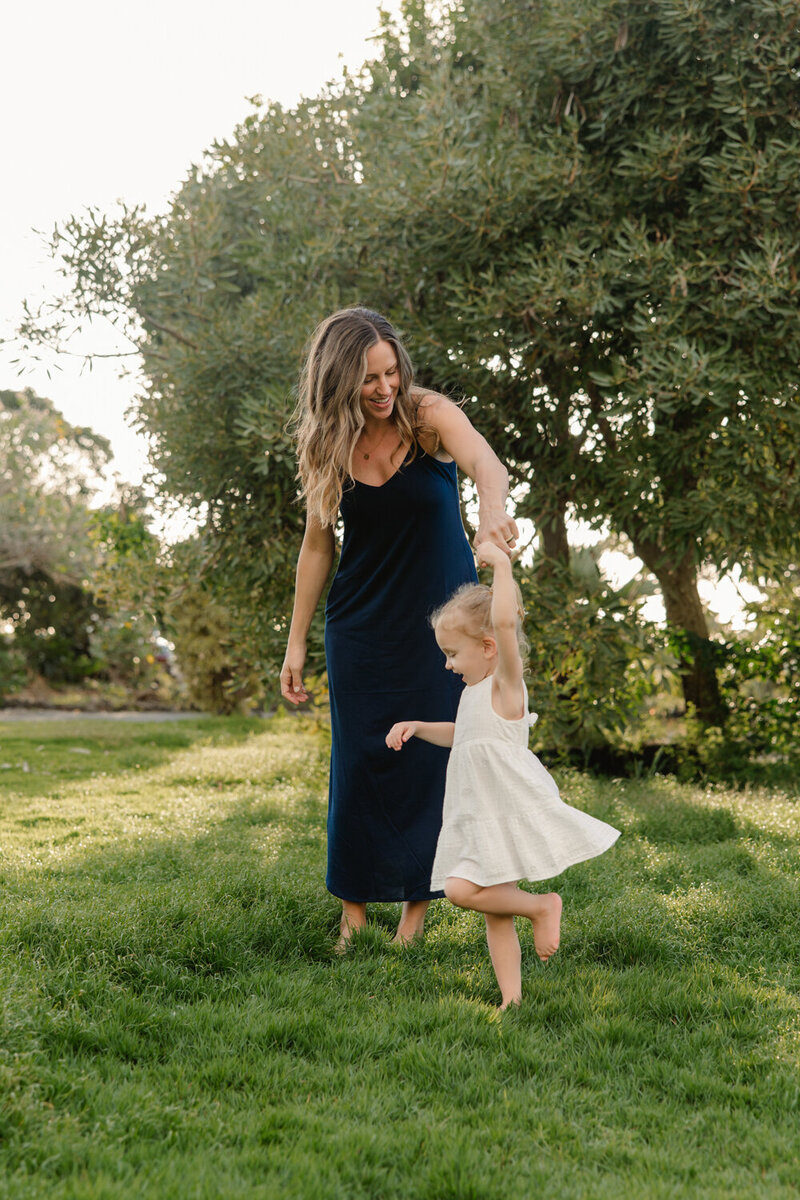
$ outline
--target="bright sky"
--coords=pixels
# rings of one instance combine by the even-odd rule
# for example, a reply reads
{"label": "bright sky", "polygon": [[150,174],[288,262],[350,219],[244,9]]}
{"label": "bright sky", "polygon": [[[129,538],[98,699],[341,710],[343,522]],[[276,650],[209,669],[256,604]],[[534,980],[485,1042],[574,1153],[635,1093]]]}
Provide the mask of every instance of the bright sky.
{"label": "bright sky", "polygon": [[[102,0],[35,0],[6,6],[3,16],[4,57],[0,74],[0,117],[5,175],[0,204],[0,339],[12,336],[21,318],[23,298],[33,303],[59,293],[59,279],[36,230],[49,233],[57,223],[91,205],[107,212],[121,199],[160,212],[188,170],[216,138],[226,137],[251,110],[246,98],[257,95],[289,105],[317,93],[326,81],[340,77],[343,66],[358,67],[369,54],[369,38],[379,26],[379,7],[397,13],[401,0],[208,0],[141,0],[134,6]],[[146,467],[143,444],[126,424],[125,414],[135,394],[135,379],[119,377],[120,363],[102,359],[87,373],[80,352],[89,341],[73,346],[75,357],[61,356],[17,374],[16,351],[0,346],[0,388],[30,387],[51,399],[71,423],[89,426],[110,439],[115,455],[114,468],[122,479],[138,483]],[[729,614],[739,601],[730,583],[704,585],[709,606]],[[616,570],[611,562],[603,564],[621,581],[632,573],[628,559]],[[103,335],[92,340],[92,348],[116,349]]]}
{"label": "bright sky", "polygon": [[[106,212],[120,199],[160,211],[189,168],[215,139],[226,137],[251,110],[246,98],[256,95],[291,106],[302,96],[314,96],[327,81],[341,76],[343,65],[357,67],[369,54],[368,38],[378,29],[380,8],[396,13],[400,0],[217,0],[142,0],[131,6],[100,0],[36,0],[5,6],[2,20],[4,49],[0,86],[4,181],[0,203],[0,338],[10,338],[19,323],[23,298],[32,301],[56,294],[60,283],[36,230],[50,233],[56,223],[90,205]],[[119,379],[119,365],[105,360],[81,374],[82,358],[63,357],[36,368],[17,374],[16,351],[0,346],[0,388],[30,388],[50,397],[71,423],[90,426],[110,439],[115,453],[114,469],[126,480],[139,481],[145,466],[143,448],[125,423],[125,413],[136,391],[133,379]]]}

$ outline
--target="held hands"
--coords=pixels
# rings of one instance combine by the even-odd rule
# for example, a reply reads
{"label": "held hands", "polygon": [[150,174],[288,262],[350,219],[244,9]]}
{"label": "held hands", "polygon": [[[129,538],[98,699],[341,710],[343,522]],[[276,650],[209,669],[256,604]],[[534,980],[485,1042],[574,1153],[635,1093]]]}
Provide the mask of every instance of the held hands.
{"label": "held hands", "polygon": [[497,567],[509,562],[509,555],[507,551],[498,547],[494,542],[487,541],[478,544],[475,550],[475,554],[480,567],[489,567],[494,570]]}
{"label": "held hands", "polygon": [[419,726],[419,722],[415,721],[402,721],[394,724],[386,737],[386,743],[389,748],[399,751],[408,740],[415,735]]}
{"label": "held hands", "polygon": [[473,543],[476,548],[488,542],[492,543],[498,547],[506,557],[510,557],[517,544],[519,533],[516,522],[502,509],[486,511],[482,508],[479,515],[479,527]]}

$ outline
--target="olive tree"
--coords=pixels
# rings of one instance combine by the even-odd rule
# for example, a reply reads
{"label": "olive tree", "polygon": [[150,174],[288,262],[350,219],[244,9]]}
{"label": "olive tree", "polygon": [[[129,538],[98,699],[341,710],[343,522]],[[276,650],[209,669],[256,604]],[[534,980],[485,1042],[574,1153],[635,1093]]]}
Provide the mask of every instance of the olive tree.
{"label": "olive tree", "polygon": [[362,193],[383,266],[381,295],[401,311],[422,357],[466,395],[481,397],[481,417],[529,490],[521,508],[539,527],[545,555],[566,560],[570,513],[625,535],[661,586],[669,625],[684,636],[683,692],[706,721],[723,717],[697,575],[703,562],[724,568],[737,561],[765,570],[797,552],[798,470],[800,323],[798,317],[800,114],[797,5],[783,0],[593,0],[567,4],[538,0],[467,0],[438,34],[425,27],[425,7],[409,7],[409,30],[388,31],[382,53],[365,76],[355,124],[366,133],[380,127],[393,131],[364,158]]}
{"label": "olive tree", "polygon": [[143,357],[145,382],[137,414],[168,492],[206,514],[207,570],[235,601],[243,631],[265,663],[275,663],[282,647],[301,523],[287,422],[304,340],[316,321],[335,306],[360,301],[388,311],[407,335],[423,381],[458,390],[521,487],[520,511],[537,524],[544,562],[567,560],[567,518],[578,515],[627,537],[662,589],[669,625],[684,638],[684,694],[707,722],[723,718],[706,618],[697,591],[698,568],[740,561],[765,570],[794,551],[797,505],[798,220],[796,180],[800,158],[796,3],[780,0],[469,0],[435,15],[422,0],[409,0],[397,28],[387,19],[373,60],[361,73],[288,112],[275,105],[254,114],[190,173],[166,216],[153,220],[134,210],[115,220],[93,214],[65,223],[57,245],[76,281],[74,307],[126,320]]}

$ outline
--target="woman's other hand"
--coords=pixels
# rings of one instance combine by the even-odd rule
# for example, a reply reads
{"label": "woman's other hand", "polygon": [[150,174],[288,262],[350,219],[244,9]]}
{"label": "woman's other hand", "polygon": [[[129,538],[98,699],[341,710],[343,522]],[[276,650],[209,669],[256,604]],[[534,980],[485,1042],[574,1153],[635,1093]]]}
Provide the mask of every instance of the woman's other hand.
{"label": "woman's other hand", "polygon": [[305,646],[294,646],[290,644],[280,673],[281,689],[281,694],[287,701],[296,706],[308,700],[309,696],[303,683],[302,674],[305,661],[306,651]]}

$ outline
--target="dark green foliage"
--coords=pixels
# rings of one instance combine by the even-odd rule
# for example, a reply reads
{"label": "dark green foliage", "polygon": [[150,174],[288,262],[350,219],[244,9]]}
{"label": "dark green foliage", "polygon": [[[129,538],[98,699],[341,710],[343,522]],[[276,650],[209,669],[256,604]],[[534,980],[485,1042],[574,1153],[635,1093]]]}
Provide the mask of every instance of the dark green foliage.
{"label": "dark green foliage", "polygon": [[[226,596],[237,641],[265,675],[275,673],[284,647],[302,519],[286,425],[305,338],[321,316],[345,303],[362,302],[389,312],[407,337],[423,383],[463,395],[470,416],[513,470],[519,513],[534,520],[543,558],[568,562],[567,518],[576,515],[627,537],[663,592],[669,625],[700,648],[679,662],[685,696],[705,726],[727,719],[696,581],[700,565],[743,563],[770,576],[797,553],[799,420],[796,373],[800,352],[797,189],[800,131],[797,84],[797,11],[793,0],[636,0],[468,0],[433,19],[430,6],[413,0],[396,27],[387,19],[372,62],[360,74],[290,112],[274,105],[254,114],[192,170],[166,215],[150,222],[138,211],[68,220],[58,234],[57,247],[76,279],[72,309],[115,316],[129,327],[143,354],[146,382],[137,411],[169,494],[207,514],[206,561]],[[73,315],[67,303],[54,318],[55,333]],[[310,666],[319,667],[318,624]],[[637,639],[635,626],[612,643]]]}
{"label": "dark green foliage", "polygon": [[[237,636],[231,614],[220,599],[214,573],[208,569],[207,548],[202,538],[196,536],[165,547],[149,529],[142,501],[130,493],[118,508],[99,511],[91,531],[100,556],[93,584],[108,609],[126,617],[119,628],[106,621],[94,638],[95,651],[101,655],[105,668],[141,688],[157,688],[163,695],[179,689],[165,687],[164,668],[159,664],[156,638],[166,636],[176,647],[174,674],[178,675],[181,698],[197,710],[224,715],[254,707],[263,690],[259,678],[237,646]],[[136,654],[137,641],[145,636],[147,648]]]}
{"label": "dark green foliage", "polygon": [[[413,53],[419,83],[404,93],[404,71],[387,57],[377,61],[357,123],[374,121],[381,97],[398,111],[403,131],[365,164],[364,185],[377,212],[371,231],[392,266],[384,272],[385,298],[401,295],[418,352],[434,371],[480,401],[470,408],[529,489],[519,511],[534,518],[547,554],[567,560],[566,517],[571,511],[625,534],[662,587],[670,626],[706,641],[709,634],[695,584],[699,562],[757,561],[769,570],[796,549],[798,413],[795,368],[800,353],[796,259],[799,246],[795,178],[800,155],[800,117],[796,85],[796,8],[786,3],[621,4],[607,0],[573,4],[484,1],[465,4],[445,35]],[[700,654],[683,662],[684,692],[705,722],[725,719],[713,671]],[[384,188],[385,177],[399,152],[400,191]]]}
{"label": "dark green foliage", "polygon": [[722,696],[729,714],[723,728],[703,727],[689,717],[686,737],[675,751],[673,761],[686,776],[725,779],[775,778],[778,772],[790,779],[796,774],[798,747],[797,730],[800,717],[800,611],[798,607],[797,570],[793,567],[784,571],[779,583],[760,581],[765,590],[765,600],[750,606],[753,627],[727,637],[725,641],[714,644],[715,666],[719,673]]}
{"label": "dark green foliage", "polygon": [[218,602],[209,588],[184,576],[164,605],[169,629],[175,641],[176,654],[186,697],[192,707],[218,715],[251,711],[264,693],[260,678],[238,646],[229,611]]}
{"label": "dark green foliage", "polygon": [[783,582],[776,586],[767,585],[766,601],[755,608],[756,623],[752,634],[726,644],[722,677],[723,690],[732,711],[731,727],[726,731],[728,740],[761,752],[781,756],[791,755],[797,750],[797,731],[800,720],[800,601],[796,570],[785,572]]}
{"label": "dark green foliage", "polygon": [[29,669],[53,683],[78,682],[97,672],[99,664],[94,660],[91,647],[92,629],[100,618],[92,593],[78,585],[54,579],[41,571],[29,573],[18,570],[0,575],[0,612],[10,623],[15,645]]}
{"label": "dark green foliage", "polygon": [[568,567],[552,562],[549,570],[519,569],[518,576],[526,612],[525,628],[530,644],[528,684],[532,707],[539,715],[533,736],[536,745],[560,756],[578,752],[588,761],[593,749],[621,743],[624,734],[637,723],[646,695],[656,687],[650,678],[656,635],[638,617],[637,608],[641,595],[635,583],[615,593],[602,579],[589,555],[582,564],[576,556]]}
{"label": "dark green foliage", "polygon": [[0,621],[10,626],[17,654],[22,656],[28,669],[54,682],[78,682],[95,671],[90,644],[91,630],[99,614],[86,577],[91,573],[94,556],[88,532],[90,521],[89,499],[111,454],[108,442],[88,429],[69,425],[50,400],[28,391],[0,391]]}
{"label": "dark green foliage", "polygon": [[11,638],[4,634],[0,634],[0,701],[5,696],[11,694],[24,684],[26,677],[26,667],[24,658],[21,654]]}

